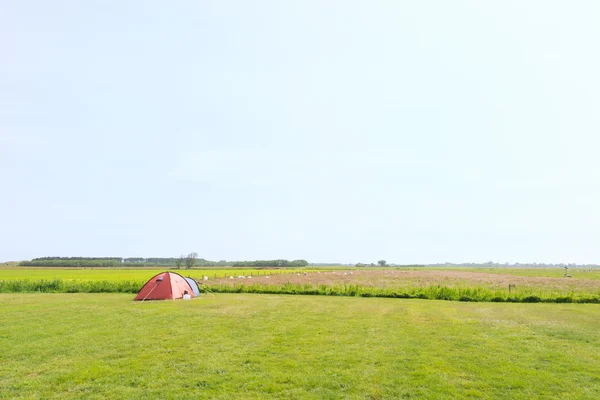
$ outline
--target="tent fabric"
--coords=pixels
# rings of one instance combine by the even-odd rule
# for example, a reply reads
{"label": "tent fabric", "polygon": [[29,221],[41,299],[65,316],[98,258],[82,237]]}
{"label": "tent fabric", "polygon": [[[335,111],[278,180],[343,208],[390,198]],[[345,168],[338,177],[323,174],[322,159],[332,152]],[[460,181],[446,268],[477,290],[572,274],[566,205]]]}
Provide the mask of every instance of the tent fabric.
{"label": "tent fabric", "polygon": [[163,272],[152,277],[142,288],[134,299],[135,301],[154,300],[177,299],[183,298],[184,293],[186,292],[192,296],[190,297],[195,297],[194,291],[186,279],[182,276],[176,273],[170,272]]}
{"label": "tent fabric", "polygon": [[199,288],[195,280],[189,277],[186,277],[185,279],[193,290],[193,295],[197,297],[198,296],[200,296]]}

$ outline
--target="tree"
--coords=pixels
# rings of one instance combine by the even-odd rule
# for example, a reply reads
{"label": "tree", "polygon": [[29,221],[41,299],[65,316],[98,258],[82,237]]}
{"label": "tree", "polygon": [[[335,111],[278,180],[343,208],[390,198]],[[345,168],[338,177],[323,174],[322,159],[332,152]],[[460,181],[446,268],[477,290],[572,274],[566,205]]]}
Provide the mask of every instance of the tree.
{"label": "tree", "polygon": [[180,257],[175,260],[175,264],[177,269],[180,269],[182,265],[184,265],[186,260],[186,256],[185,255],[181,255]]}
{"label": "tree", "polygon": [[378,264],[382,267],[386,266],[386,262],[387,264],[386,260],[380,260],[379,259]]}
{"label": "tree", "polygon": [[187,269],[191,269],[196,263],[197,257],[198,259],[198,254],[194,252],[193,252],[189,254],[185,260],[186,268]]}
{"label": "tree", "polygon": [[308,262],[307,261],[303,259],[298,259],[300,260],[295,260],[290,263],[293,266],[301,267],[305,267],[308,266]]}

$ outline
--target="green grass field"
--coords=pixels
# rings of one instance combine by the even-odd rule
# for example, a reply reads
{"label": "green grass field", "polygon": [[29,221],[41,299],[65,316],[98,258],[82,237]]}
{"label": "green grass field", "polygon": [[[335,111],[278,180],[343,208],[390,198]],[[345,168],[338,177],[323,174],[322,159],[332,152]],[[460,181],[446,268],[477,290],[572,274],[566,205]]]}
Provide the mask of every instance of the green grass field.
{"label": "green grass field", "polygon": [[[39,267],[35,268],[27,267],[0,268],[0,280],[10,280],[29,279],[33,280],[46,279],[81,280],[108,280],[112,281],[127,280],[147,280],[158,273],[167,270],[175,272],[185,276],[191,275],[198,277],[207,276],[211,278],[227,276],[248,275],[252,274],[254,275],[295,273],[297,270],[290,269],[270,270],[244,269],[197,269],[187,270],[183,269],[179,270],[158,268],[154,269],[140,269],[86,268],[49,268]],[[302,269],[308,271],[312,271],[309,269]]]}
{"label": "green grass field", "polygon": [[[25,267],[5,266],[0,268],[0,280],[17,279],[66,279],[89,280],[129,280],[148,279],[155,274],[166,269],[162,268],[141,269],[93,268],[62,268],[40,267]],[[260,270],[254,269],[207,268],[187,270],[171,270],[186,276],[190,274],[196,276],[206,275],[210,278],[218,277],[254,274],[291,274],[301,271],[313,272],[318,271],[374,271],[383,270],[379,268],[335,268],[329,267],[323,268],[313,267],[298,269]],[[564,268],[460,268],[406,267],[408,268],[386,268],[387,271],[460,271],[529,277],[550,277],[559,278],[564,277]],[[575,269],[570,271],[573,279],[585,279],[600,280],[600,268],[589,270],[583,270]]]}
{"label": "green grass field", "polygon": [[[223,293],[304,294],[315,294],[353,296],[435,299],[462,301],[527,302],[561,302],[600,303],[600,270],[583,271],[574,273],[575,279],[557,275],[555,269],[476,268],[406,268],[386,269],[362,268],[353,270],[343,269],[326,270],[304,269],[259,270],[253,269],[209,269],[177,270],[182,274],[200,281],[204,275],[209,281],[200,287]],[[0,293],[34,292],[95,293],[136,293],[148,279],[158,273],[158,269],[95,269],[5,268],[0,270]],[[237,279],[238,275],[251,276],[254,279]]]}
{"label": "green grass field", "polygon": [[600,397],[600,309],[599,305],[466,303],[436,301],[337,297],[219,294],[189,301],[131,302],[132,295],[112,294],[0,294],[0,398],[93,399],[233,399],[378,399],[423,398],[449,399],[466,398],[531,399],[536,398],[595,399]]}

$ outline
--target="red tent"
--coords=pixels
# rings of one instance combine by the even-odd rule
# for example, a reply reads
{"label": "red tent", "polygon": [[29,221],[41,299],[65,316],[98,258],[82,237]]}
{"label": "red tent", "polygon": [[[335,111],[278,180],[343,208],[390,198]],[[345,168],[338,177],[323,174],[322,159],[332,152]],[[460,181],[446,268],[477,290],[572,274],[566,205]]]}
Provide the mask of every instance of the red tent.
{"label": "red tent", "polygon": [[170,272],[163,272],[151,278],[142,288],[137,295],[134,300],[153,300],[176,299],[183,298],[185,291],[192,297],[194,297],[194,292],[184,277],[176,273]]}

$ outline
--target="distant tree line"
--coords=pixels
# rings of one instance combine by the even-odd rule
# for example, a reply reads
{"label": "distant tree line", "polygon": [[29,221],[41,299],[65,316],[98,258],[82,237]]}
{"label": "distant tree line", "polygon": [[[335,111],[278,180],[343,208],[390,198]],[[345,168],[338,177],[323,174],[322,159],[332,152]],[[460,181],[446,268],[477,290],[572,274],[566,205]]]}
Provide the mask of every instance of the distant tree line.
{"label": "distant tree line", "polygon": [[30,261],[34,261],[56,260],[80,260],[84,261],[103,260],[115,260],[120,262],[124,259],[121,257],[42,257],[38,258],[35,258]]}
{"label": "distant tree line", "polygon": [[62,267],[118,267],[122,265],[122,258],[118,257],[108,257],[104,258],[96,257],[44,257],[32,259],[31,261],[24,261],[19,264],[22,266],[46,266],[53,267],[51,266]]}
{"label": "distant tree line", "polygon": [[499,263],[491,261],[484,263],[453,263],[449,262],[437,264],[430,264],[427,266],[442,267],[459,267],[480,268],[478,267],[487,268],[507,267],[530,268],[563,268],[566,266],[570,268],[598,268],[600,265],[596,264],[557,263],[529,263],[511,262]]}
{"label": "distant tree line", "polygon": [[276,260],[266,260],[246,261],[236,262],[231,266],[236,267],[273,267],[277,268],[294,267],[304,267],[308,265],[308,262],[305,260],[296,260],[290,261],[282,259]]}
{"label": "distant tree line", "polygon": [[411,268],[418,268],[425,267],[428,265],[420,264],[389,264],[384,260],[379,260],[376,264],[374,263],[370,263],[368,264],[360,262],[354,265],[354,266],[359,268],[374,267],[389,267],[396,268],[394,267]]}
{"label": "distant tree line", "polygon": [[[234,261],[212,261],[201,258],[197,258],[197,253],[191,253],[187,256],[161,258],[153,257],[149,258],[137,257],[130,257],[126,258],[118,257],[45,257],[35,258],[29,261],[22,261],[19,265],[24,266],[70,267],[132,267],[155,266],[175,267],[179,269],[184,265],[188,268],[197,267],[222,266],[225,267],[264,267],[275,268],[298,267],[304,267],[308,265],[307,260],[295,260],[291,261],[282,259],[274,260]],[[190,255],[196,255],[191,262]]]}

